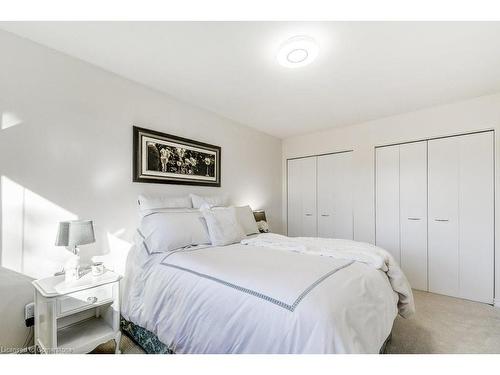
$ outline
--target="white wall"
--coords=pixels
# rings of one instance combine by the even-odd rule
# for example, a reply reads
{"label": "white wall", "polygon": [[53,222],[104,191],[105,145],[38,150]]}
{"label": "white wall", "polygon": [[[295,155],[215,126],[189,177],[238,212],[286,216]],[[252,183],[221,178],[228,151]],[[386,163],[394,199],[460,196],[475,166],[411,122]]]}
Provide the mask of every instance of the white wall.
{"label": "white wall", "polygon": [[[283,141],[283,210],[284,226],[286,230],[286,159],[296,157],[354,149],[353,166],[355,179],[354,202],[354,225],[355,239],[360,241],[375,242],[374,181],[375,176],[374,165],[374,147],[381,145],[489,129],[495,129],[495,148],[500,149],[500,93],[442,106],[430,108],[414,112],[368,122],[352,126],[332,129],[311,134],[289,138]],[[498,198],[500,191],[500,164],[499,153],[496,153],[496,258],[496,300],[500,300],[500,249],[499,245],[500,233],[500,202]]]}
{"label": "white wall", "polygon": [[[168,96],[8,33],[0,32],[0,139],[1,213],[1,242],[0,255],[3,265],[35,277],[51,273],[61,266],[67,253],[54,245],[58,220],[76,217],[94,219],[98,243],[82,247],[83,259],[98,253],[110,253],[118,263],[122,261],[130,245],[137,222],[136,201],[139,193],[182,195],[192,192],[206,195],[228,193],[235,204],[250,204],[254,209],[265,208],[272,229],[281,229],[281,140],[264,134],[204,110],[180,102]],[[222,150],[222,188],[132,183],[132,124],[221,146]]]}

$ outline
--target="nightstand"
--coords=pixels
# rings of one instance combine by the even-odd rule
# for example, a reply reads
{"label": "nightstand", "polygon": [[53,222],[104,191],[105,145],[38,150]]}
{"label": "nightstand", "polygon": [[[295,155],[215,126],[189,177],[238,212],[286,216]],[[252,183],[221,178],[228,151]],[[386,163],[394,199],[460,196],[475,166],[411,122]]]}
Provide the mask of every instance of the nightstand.
{"label": "nightstand", "polygon": [[120,327],[120,313],[119,288],[120,276],[107,269],[101,276],[92,276],[90,272],[77,280],[69,282],[65,281],[64,275],[50,277],[33,281],[32,283],[35,288],[35,349],[39,349],[40,353],[88,353],[101,344],[111,340],[115,341],[115,353],[120,353],[119,346],[121,336]]}

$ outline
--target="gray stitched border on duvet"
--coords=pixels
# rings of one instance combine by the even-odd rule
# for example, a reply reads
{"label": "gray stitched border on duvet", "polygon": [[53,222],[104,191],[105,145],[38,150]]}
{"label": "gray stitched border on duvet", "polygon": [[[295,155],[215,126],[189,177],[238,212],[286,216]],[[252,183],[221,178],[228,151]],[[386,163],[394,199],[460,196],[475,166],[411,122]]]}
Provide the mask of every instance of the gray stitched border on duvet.
{"label": "gray stitched border on duvet", "polygon": [[139,234],[142,239],[142,244],[147,252],[149,256],[150,254],[151,256],[151,252],[148,247],[145,241],[145,237],[143,233],[138,229],[137,228],[137,233]]}
{"label": "gray stitched border on duvet", "polygon": [[[182,251],[192,251],[204,249],[208,247],[212,247],[212,245],[205,244],[201,244],[199,245],[192,245],[177,249],[166,252],[168,254],[164,259],[169,256],[175,253]],[[136,231],[142,239],[141,243],[148,255],[166,253],[163,251],[151,251],[148,246],[146,242],[146,238],[142,232],[138,229]]]}
{"label": "gray stitched border on duvet", "polygon": [[338,271],[347,267],[354,263],[354,260],[347,263],[330,271],[315,281],[304,290],[291,305],[284,302],[251,289],[246,288],[214,277],[206,274],[200,273],[196,271],[172,264],[168,263],[159,263],[162,265],[184,271],[192,274],[221,284],[239,291],[259,298],[290,311],[293,312],[300,302],[318,285]]}

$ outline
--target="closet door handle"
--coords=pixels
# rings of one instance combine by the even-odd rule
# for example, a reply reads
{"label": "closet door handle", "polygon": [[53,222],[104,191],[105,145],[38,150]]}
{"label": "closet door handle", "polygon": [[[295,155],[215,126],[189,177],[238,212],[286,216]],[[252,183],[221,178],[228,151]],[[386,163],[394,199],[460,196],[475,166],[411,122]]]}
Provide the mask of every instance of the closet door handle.
{"label": "closet door handle", "polygon": [[328,217],[331,215],[327,214],[323,214],[320,216],[324,217]]}
{"label": "closet door handle", "polygon": [[448,219],[434,219],[435,221],[440,222],[447,222],[450,220]]}
{"label": "closet door handle", "polygon": [[306,213],[305,216],[314,216],[310,213]]}
{"label": "closet door handle", "polygon": [[417,221],[421,220],[421,218],[412,217],[408,217],[408,220]]}

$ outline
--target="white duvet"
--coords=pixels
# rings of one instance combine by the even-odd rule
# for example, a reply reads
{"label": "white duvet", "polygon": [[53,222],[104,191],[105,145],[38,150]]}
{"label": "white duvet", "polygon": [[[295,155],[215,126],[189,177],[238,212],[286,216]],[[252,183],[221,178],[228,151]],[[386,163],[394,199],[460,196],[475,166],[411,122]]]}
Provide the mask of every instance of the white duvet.
{"label": "white duvet", "polygon": [[387,252],[374,246],[352,241],[309,238],[291,238],[270,233],[243,240],[241,244],[218,247],[198,247],[167,253],[154,254],[139,243],[130,256],[121,313],[126,319],[155,333],[159,339],[177,353],[378,353],[384,341],[390,333],[397,312],[408,318],[414,311],[413,298],[406,278]]}

